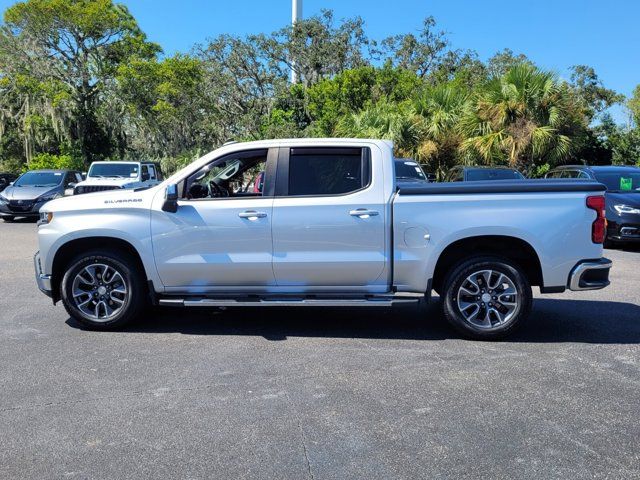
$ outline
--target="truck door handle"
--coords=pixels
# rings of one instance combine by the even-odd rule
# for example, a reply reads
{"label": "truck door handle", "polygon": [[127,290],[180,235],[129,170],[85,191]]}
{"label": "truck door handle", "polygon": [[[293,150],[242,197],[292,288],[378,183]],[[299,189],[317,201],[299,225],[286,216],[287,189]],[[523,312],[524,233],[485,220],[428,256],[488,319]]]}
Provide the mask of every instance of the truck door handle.
{"label": "truck door handle", "polygon": [[255,220],[259,218],[263,218],[267,217],[267,214],[263,212],[260,212],[252,210],[248,210],[248,211],[241,212],[237,215],[241,218],[243,218],[251,220]]}
{"label": "truck door handle", "polygon": [[361,208],[359,209],[352,210],[348,213],[352,216],[355,216],[361,218],[368,218],[372,216],[376,216],[380,213],[378,211]]}

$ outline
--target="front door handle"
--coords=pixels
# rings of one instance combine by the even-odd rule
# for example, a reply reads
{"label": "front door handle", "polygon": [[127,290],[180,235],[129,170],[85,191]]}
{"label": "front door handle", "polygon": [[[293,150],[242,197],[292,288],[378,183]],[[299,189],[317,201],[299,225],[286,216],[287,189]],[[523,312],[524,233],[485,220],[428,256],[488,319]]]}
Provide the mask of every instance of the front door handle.
{"label": "front door handle", "polygon": [[370,210],[362,208],[352,210],[348,213],[352,216],[356,216],[360,218],[368,218],[372,216],[376,216],[379,215],[379,212],[374,210]]}
{"label": "front door handle", "polygon": [[260,212],[252,210],[248,210],[248,211],[241,212],[237,215],[241,218],[243,218],[251,220],[255,220],[259,218],[263,218],[267,217],[267,214],[263,212]]}

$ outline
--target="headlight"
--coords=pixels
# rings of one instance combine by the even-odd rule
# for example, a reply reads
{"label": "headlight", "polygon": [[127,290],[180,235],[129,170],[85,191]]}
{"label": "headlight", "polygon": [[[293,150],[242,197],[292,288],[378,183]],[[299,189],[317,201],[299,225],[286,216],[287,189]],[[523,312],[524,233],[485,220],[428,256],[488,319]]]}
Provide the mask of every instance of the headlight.
{"label": "headlight", "polygon": [[47,224],[51,222],[53,218],[53,212],[40,212],[40,215],[38,225],[40,225]]}
{"label": "headlight", "polygon": [[55,199],[60,197],[61,196],[58,192],[51,194],[46,194],[40,197],[38,197],[36,201],[39,202],[47,202]]}
{"label": "headlight", "polygon": [[623,214],[640,214],[640,208],[637,208],[621,204],[619,205],[614,205],[614,209],[616,210],[618,214],[622,215]]}

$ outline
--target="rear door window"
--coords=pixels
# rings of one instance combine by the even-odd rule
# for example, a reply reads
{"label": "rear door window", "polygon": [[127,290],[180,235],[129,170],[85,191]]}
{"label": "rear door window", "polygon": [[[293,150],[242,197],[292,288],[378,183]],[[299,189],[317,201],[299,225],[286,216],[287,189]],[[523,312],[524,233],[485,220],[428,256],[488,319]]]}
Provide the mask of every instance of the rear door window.
{"label": "rear door window", "polygon": [[347,194],[361,189],[369,185],[369,168],[368,149],[364,148],[290,148],[288,167],[288,196],[319,196]]}

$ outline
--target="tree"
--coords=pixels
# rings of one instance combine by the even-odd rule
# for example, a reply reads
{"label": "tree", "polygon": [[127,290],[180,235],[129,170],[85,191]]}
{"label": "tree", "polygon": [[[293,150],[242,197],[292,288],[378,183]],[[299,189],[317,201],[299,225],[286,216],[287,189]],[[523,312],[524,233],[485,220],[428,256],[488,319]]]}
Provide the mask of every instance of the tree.
{"label": "tree", "polygon": [[[150,58],[161,50],[158,46],[147,41],[133,17],[123,5],[114,3],[110,0],[24,0],[7,9],[4,15],[5,24],[0,30],[0,70],[9,81],[24,107],[18,113],[24,121],[33,111],[26,107],[36,95],[47,107],[53,129],[62,128],[66,139],[77,144],[83,160],[87,162],[110,153],[109,132],[98,117],[103,91],[111,87],[118,67],[135,57]],[[33,86],[25,91],[16,87],[30,82]]]}
{"label": "tree", "polygon": [[570,157],[574,143],[572,139],[576,133],[585,127],[575,113],[575,107],[572,103],[573,98],[567,85],[558,81],[553,75],[526,64],[522,64],[511,68],[503,77],[495,78],[480,90],[461,122],[462,131],[466,138],[462,144],[463,150],[469,160],[487,163],[507,163],[529,171],[534,165],[562,162]]}
{"label": "tree", "polygon": [[215,115],[211,115],[210,121],[216,125],[212,132],[216,143],[232,138],[239,139],[260,139],[262,123],[270,114],[276,96],[287,87],[287,75],[272,66],[267,57],[268,53],[263,48],[263,39],[259,36],[252,36],[241,38],[229,35],[222,35],[210,41],[208,45],[198,47],[196,51],[199,59],[203,62],[204,74],[204,94],[214,108]]}
{"label": "tree", "polygon": [[534,66],[533,62],[524,54],[515,54],[510,48],[506,48],[491,57],[487,63],[487,73],[490,78],[501,77],[514,67],[521,65],[525,65]]}
{"label": "tree", "polygon": [[583,104],[585,109],[585,113],[591,120],[611,106],[624,100],[623,96],[610,89],[605,88],[603,84],[592,67],[585,65],[576,65],[571,67],[571,83],[578,97]]}
{"label": "tree", "polygon": [[601,140],[611,152],[611,163],[618,165],[635,165],[640,166],[640,128],[626,125],[621,126],[616,124],[610,115],[605,114],[600,125],[596,128]]}
{"label": "tree", "polygon": [[313,122],[313,134],[321,136],[329,136],[334,135],[334,129],[339,120],[343,117],[356,113],[381,101],[395,103],[410,99],[423,83],[412,71],[392,67],[388,61],[382,68],[375,68],[371,66],[366,66],[344,71],[331,79],[324,80],[307,89],[308,107],[309,115]]}
{"label": "tree", "polygon": [[640,127],[640,85],[637,85],[634,89],[631,98],[627,102],[627,106],[631,114],[631,117],[636,126],[636,127]]}
{"label": "tree", "polygon": [[210,99],[205,95],[203,79],[205,74],[204,66],[199,59],[186,55],[178,54],[160,61],[156,60],[132,59],[128,64],[120,66],[117,77],[119,100],[123,103],[130,135],[128,147],[151,156],[176,156],[184,152],[202,147],[211,148],[213,139],[209,134],[209,126],[212,122],[214,108],[206,102]]}
{"label": "tree", "polygon": [[271,69],[277,72],[280,77],[287,78],[291,68],[296,72],[299,80],[305,86],[310,86],[324,79],[329,78],[343,71],[368,64],[363,52],[370,44],[363,31],[363,20],[359,17],[345,20],[338,26],[334,25],[333,11],[323,10],[320,15],[301,20],[270,35],[259,35],[255,37],[259,46],[263,51]]}
{"label": "tree", "polygon": [[454,82],[427,88],[414,102],[414,109],[416,121],[421,134],[415,154],[418,159],[429,164],[431,171],[442,177],[457,161],[459,157],[459,152],[463,139],[459,126],[462,117],[468,107],[469,97],[466,88],[460,86]]}
{"label": "tree", "polygon": [[410,105],[406,102],[401,104],[382,101],[359,112],[341,117],[334,132],[339,136],[358,138],[375,138],[393,140],[396,154],[402,157],[412,155],[419,140],[420,133],[413,117]]}
{"label": "tree", "polygon": [[381,52],[387,60],[392,62],[393,66],[413,71],[421,78],[425,78],[439,65],[446,53],[450,44],[444,32],[436,29],[436,20],[431,16],[424,19],[422,28],[418,36],[411,34],[405,34],[388,37],[381,42]]}

